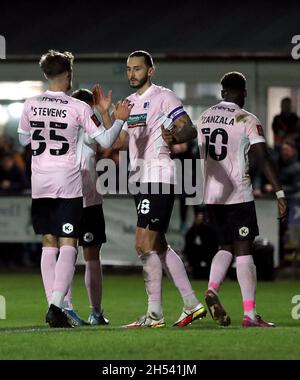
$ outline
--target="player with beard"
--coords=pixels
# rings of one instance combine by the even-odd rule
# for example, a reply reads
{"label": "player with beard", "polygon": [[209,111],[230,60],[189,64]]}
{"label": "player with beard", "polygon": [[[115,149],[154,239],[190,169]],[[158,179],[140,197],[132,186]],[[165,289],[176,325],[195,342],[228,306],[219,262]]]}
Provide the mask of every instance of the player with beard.
{"label": "player with beard", "polygon": [[167,129],[173,127],[174,135],[174,142],[180,143],[195,139],[197,132],[179,99],[172,90],[151,83],[155,70],[151,55],[144,51],[133,51],[127,59],[127,74],[130,87],[136,91],[126,99],[134,104],[129,118],[119,136],[118,147],[124,147],[128,145],[131,171],[129,179],[129,186],[137,192],[134,196],[137,214],[137,223],[135,244],[137,253],[141,259],[148,301],[148,307],[145,315],[125,327],[132,328],[148,327],[153,328],[164,327],[165,323],[162,306],[162,277],[164,269],[180,292],[184,304],[182,313],[174,325],[182,327],[206,315],[206,308],[200,303],[191,286],[182,260],[168,244],[165,235],[167,231],[174,203],[175,166],[170,156],[170,149],[161,136]]}

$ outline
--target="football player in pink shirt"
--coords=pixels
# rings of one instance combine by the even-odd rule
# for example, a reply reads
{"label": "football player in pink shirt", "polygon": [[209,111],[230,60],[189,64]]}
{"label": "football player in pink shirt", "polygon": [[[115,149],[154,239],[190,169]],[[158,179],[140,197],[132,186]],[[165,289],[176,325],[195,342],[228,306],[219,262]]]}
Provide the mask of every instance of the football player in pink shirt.
{"label": "football player in pink shirt", "polygon": [[[83,247],[83,253],[85,261],[85,285],[87,290],[90,306],[90,313],[88,319],[88,324],[93,325],[106,325],[110,322],[104,317],[101,305],[102,297],[102,269],[100,255],[101,245],[106,242],[105,225],[102,203],[102,196],[97,192],[96,185],[97,177],[96,166],[96,155],[97,144],[86,135],[82,149],[82,157],[81,170],[83,190],[83,212],[82,221],[80,226],[79,245]],[[72,288],[71,286],[64,300],[64,310],[67,314],[71,322],[75,326],[81,326],[86,324],[74,310],[72,303]],[[87,89],[80,89],[72,92],[72,97],[85,102],[93,109],[94,103],[93,93]],[[101,105],[103,109],[101,115],[108,111],[111,104],[111,91],[106,98],[99,87],[103,100]]]}
{"label": "football player in pink shirt", "polygon": [[256,269],[253,259],[253,240],[259,233],[252,187],[249,174],[248,153],[253,153],[261,165],[265,175],[274,188],[278,203],[279,217],[284,223],[288,213],[288,205],[277,174],[267,150],[262,126],[257,117],[243,109],[246,95],[246,80],[243,74],[236,72],[231,72],[224,75],[221,80],[223,101],[206,110],[199,118],[197,122],[199,149],[203,166],[204,184],[204,202],[216,229],[219,245],[219,250],[212,260],[208,289],[205,296],[206,302],[213,319],[220,325],[225,326],[230,325],[230,320],[218,297],[219,288],[225,277],[235,254],[237,277],[240,286],[243,300],[244,315],[242,323],[243,327],[270,327],[275,325],[265,321],[256,313],[255,294],[257,282],[256,277]]}
{"label": "football player in pink shirt", "polygon": [[[115,121],[112,127],[107,130],[100,123],[90,107],[86,103],[71,97],[65,93],[72,88],[72,77],[73,55],[68,52],[62,53],[54,50],[50,50],[40,58],[40,65],[48,82],[48,90],[42,94],[26,100],[18,129],[20,143],[23,145],[32,144],[32,221],[35,233],[43,235],[43,248],[41,260],[41,270],[49,307],[46,317],[46,322],[52,327],[72,327],[66,315],[62,310],[63,301],[72,281],[74,272],[83,202],[82,183],[80,169],[84,132],[103,147],[110,147],[115,141],[129,115],[132,105],[124,101],[118,104],[115,110]],[[60,255],[56,261],[58,251]],[[105,114],[104,119],[108,121]]]}
{"label": "football player in pink shirt", "polygon": [[126,99],[134,104],[130,115],[119,137],[118,146],[129,146],[130,165],[131,171],[129,181],[129,187],[134,194],[137,216],[137,222],[135,246],[142,263],[146,290],[148,297],[148,308],[145,315],[125,327],[132,328],[153,328],[164,327],[165,323],[162,306],[162,277],[164,269],[180,292],[184,304],[182,313],[174,325],[182,327],[206,315],[206,308],[200,303],[191,286],[182,260],[168,244],[165,235],[167,231],[174,203],[175,165],[170,157],[170,149],[163,139],[162,134],[165,129],[173,127],[174,137],[178,143],[188,141],[195,138],[197,133],[179,98],[169,89],[153,84],[151,79],[155,71],[151,55],[144,51],[135,51],[128,56],[127,63],[127,74],[130,87],[136,91]]}

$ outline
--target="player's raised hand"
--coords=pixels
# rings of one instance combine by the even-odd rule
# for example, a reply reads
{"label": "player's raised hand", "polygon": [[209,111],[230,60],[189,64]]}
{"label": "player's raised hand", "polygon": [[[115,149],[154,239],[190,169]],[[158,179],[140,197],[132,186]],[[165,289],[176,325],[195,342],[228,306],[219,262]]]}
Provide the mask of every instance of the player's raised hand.
{"label": "player's raised hand", "polygon": [[161,125],[161,132],[163,140],[164,140],[169,147],[175,143],[176,143],[176,141],[174,135],[171,130],[165,128],[164,125]]}
{"label": "player's raised hand", "polygon": [[286,198],[280,198],[276,201],[278,201],[278,203],[279,219],[281,224],[286,225],[288,221],[288,217],[289,211],[288,202]]}
{"label": "player's raised hand", "polygon": [[104,92],[99,84],[96,84],[93,88],[92,90],[93,94],[94,105],[96,108],[101,114],[109,111],[109,109],[112,103],[112,90],[108,90],[107,96]]}
{"label": "player's raised hand", "polygon": [[126,99],[125,100],[119,101],[118,101],[116,105],[112,104],[113,108],[113,111],[115,119],[119,119],[125,121],[127,120],[130,114],[131,110],[134,105],[133,103],[130,103],[130,101]]}

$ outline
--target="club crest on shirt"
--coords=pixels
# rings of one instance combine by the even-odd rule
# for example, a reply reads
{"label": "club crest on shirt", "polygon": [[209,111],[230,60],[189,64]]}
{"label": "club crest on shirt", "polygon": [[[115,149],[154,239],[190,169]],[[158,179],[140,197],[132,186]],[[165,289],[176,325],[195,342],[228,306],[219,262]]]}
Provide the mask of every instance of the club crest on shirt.
{"label": "club crest on shirt", "polygon": [[144,110],[148,110],[150,105],[150,101],[145,101],[143,106]]}
{"label": "club crest on shirt", "polygon": [[146,125],[147,113],[143,113],[145,114],[140,114],[130,115],[127,121],[128,128],[142,127],[146,127]]}

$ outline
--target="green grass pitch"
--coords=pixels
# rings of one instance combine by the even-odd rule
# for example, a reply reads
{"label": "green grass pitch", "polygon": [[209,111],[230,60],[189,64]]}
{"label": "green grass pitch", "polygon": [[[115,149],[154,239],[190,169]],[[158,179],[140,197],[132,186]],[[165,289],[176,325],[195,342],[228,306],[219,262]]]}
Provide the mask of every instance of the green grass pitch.
{"label": "green grass pitch", "polygon": [[[176,321],[181,312],[182,304],[178,291],[168,279],[164,277],[163,292],[164,311],[167,327],[159,329],[122,329],[122,325],[132,322],[146,311],[146,297],[142,276],[137,274],[108,274],[104,273],[104,284],[103,307],[110,322],[108,326],[67,329],[49,329],[44,321],[47,307],[39,273],[0,274],[0,294],[6,297],[6,320],[0,320],[0,359],[66,359],[129,360],[142,359],[146,360],[159,359],[165,360],[238,359],[300,359],[300,319],[293,319],[290,312],[294,306],[291,302],[293,296],[300,293],[300,282],[292,281],[259,282],[257,290],[257,309],[265,319],[275,322],[277,327],[273,329],[245,329],[241,328],[242,308],[240,291],[237,282],[228,280],[224,283],[221,294],[222,300],[232,320],[232,326],[225,328],[218,327],[209,316],[184,328],[172,327],[172,323]],[[75,308],[84,319],[88,317],[88,302],[82,273],[76,273],[74,283],[73,299]],[[206,281],[193,281],[193,286],[202,301],[206,285]]]}

